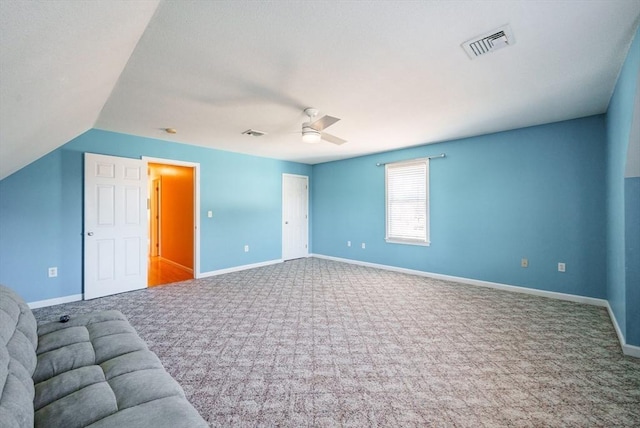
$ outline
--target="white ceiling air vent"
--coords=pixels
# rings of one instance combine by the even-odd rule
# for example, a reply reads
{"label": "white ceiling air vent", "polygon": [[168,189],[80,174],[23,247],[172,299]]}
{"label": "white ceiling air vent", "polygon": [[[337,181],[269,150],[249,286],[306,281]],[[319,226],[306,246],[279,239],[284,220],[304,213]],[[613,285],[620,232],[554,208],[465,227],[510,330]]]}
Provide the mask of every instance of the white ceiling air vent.
{"label": "white ceiling air vent", "polygon": [[509,25],[504,26],[476,37],[463,43],[462,46],[465,51],[471,59],[474,59],[485,54],[487,54],[499,49],[515,44],[515,39]]}
{"label": "white ceiling air vent", "polygon": [[244,135],[248,135],[252,136],[257,137],[261,136],[266,135],[266,132],[261,131],[253,129],[249,129],[241,133]]}

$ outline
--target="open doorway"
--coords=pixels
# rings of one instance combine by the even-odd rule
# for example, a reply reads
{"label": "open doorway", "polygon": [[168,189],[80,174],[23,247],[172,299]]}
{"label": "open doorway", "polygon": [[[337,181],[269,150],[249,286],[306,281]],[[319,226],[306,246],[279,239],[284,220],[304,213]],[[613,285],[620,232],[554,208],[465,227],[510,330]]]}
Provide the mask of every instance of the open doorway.
{"label": "open doorway", "polygon": [[150,159],[148,163],[149,205],[149,240],[148,287],[176,282],[194,278],[196,255],[195,246],[196,232],[196,199],[195,185],[196,167],[157,162]]}

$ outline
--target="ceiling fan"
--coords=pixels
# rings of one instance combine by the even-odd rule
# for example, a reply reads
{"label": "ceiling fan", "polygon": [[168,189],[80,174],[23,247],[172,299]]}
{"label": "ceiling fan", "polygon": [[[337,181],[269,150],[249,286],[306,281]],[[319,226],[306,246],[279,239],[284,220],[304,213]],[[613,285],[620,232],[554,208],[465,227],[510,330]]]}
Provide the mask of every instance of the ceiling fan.
{"label": "ceiling fan", "polygon": [[330,134],[321,131],[340,120],[341,119],[326,115],[319,119],[314,121],[314,118],[318,115],[318,110],[313,108],[305,108],[304,113],[309,117],[309,121],[302,123],[302,141],[306,143],[318,143],[322,140],[324,140],[334,144],[340,145],[346,143],[347,141]]}

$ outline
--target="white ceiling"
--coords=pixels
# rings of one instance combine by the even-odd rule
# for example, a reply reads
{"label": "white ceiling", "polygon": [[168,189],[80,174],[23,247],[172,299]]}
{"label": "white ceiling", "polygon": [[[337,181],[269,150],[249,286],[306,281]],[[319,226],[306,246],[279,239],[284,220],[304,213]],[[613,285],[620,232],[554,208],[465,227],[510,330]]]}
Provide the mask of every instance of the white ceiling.
{"label": "white ceiling", "polygon": [[[640,18],[640,0],[538,1],[213,1],[209,2],[163,1],[1,1],[0,6],[0,179],[93,127],[102,129],[311,164],[393,149],[580,117],[605,112],[619,72]],[[343,119],[327,131],[349,141],[340,147],[326,142],[310,145],[301,142],[299,132],[305,106]],[[460,46],[461,42],[509,23],[517,40],[514,45],[471,61]],[[240,134],[250,127],[269,133],[259,138]],[[167,126],[179,129],[174,136],[161,131]]]}

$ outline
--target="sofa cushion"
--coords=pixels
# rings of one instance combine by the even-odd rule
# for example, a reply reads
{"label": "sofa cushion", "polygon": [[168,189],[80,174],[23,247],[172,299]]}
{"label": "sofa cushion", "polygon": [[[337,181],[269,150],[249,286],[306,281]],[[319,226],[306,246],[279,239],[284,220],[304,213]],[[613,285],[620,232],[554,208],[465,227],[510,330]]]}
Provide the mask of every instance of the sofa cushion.
{"label": "sofa cushion", "polygon": [[194,428],[208,428],[208,424],[204,421],[196,410],[190,405],[185,406],[185,401],[176,396],[171,396],[166,398],[155,400],[132,407],[121,411],[107,418],[90,425],[89,428],[109,428],[113,427],[142,428],[171,428],[175,427]]}
{"label": "sofa cushion", "polygon": [[102,419],[118,411],[115,395],[108,384],[105,382],[100,382],[88,386],[66,395],[62,395],[57,399],[49,404],[41,408],[35,412],[35,427],[49,427],[82,428],[94,422]]}
{"label": "sofa cushion", "polygon": [[3,427],[32,427],[34,418],[33,408],[34,388],[31,377],[36,367],[36,356],[37,338],[36,321],[29,307],[19,295],[9,288],[0,285],[0,419]]}
{"label": "sofa cushion", "polygon": [[92,365],[68,371],[46,380],[37,384],[34,405],[34,409],[38,410],[65,396],[94,384],[105,381],[105,377],[103,372],[99,366]]}
{"label": "sofa cushion", "polygon": [[33,380],[36,384],[71,370],[95,364],[95,352],[89,341],[85,342],[77,343],[64,346],[47,352],[41,353],[38,357],[38,364],[35,372],[33,376]]}

